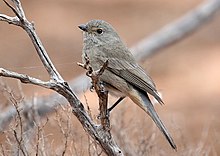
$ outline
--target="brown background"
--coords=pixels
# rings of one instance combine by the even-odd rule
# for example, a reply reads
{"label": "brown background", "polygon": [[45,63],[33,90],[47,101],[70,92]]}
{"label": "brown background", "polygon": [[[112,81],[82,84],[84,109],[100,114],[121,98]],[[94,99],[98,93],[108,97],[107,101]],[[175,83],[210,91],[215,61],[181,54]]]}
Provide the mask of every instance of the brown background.
{"label": "brown background", "polygon": [[[158,88],[162,93],[166,105],[162,107],[156,106],[159,114],[173,135],[181,152],[190,148],[196,149],[202,141],[205,145],[203,146],[211,151],[210,155],[220,154],[220,124],[219,117],[220,109],[219,105],[220,101],[220,31],[220,21],[219,12],[212,19],[195,33],[180,42],[165,49],[156,55],[141,63],[150,74],[156,83]],[[129,47],[136,43],[144,37],[152,34],[167,24],[177,19],[196,6],[201,3],[201,0],[188,1],[162,0],[115,0],[111,1],[93,0],[95,1],[85,0],[23,0],[22,3],[27,17],[30,21],[34,21],[36,30],[55,65],[65,80],[71,80],[84,71],[75,64],[81,60],[82,38],[81,32],[76,26],[80,24],[92,19],[103,19],[112,24]],[[27,74],[44,80],[48,79],[47,75],[39,60],[34,48],[26,33],[20,28],[0,22],[0,67]],[[141,123],[148,127],[152,126],[150,121],[148,126],[144,124],[149,120],[143,112],[128,100],[127,101],[115,109],[121,109],[126,108],[129,113],[127,117],[145,121]],[[48,90],[30,85],[21,85],[27,97],[31,97],[35,94],[41,95],[51,93]],[[9,9],[0,1],[0,12],[13,15]],[[158,144],[163,144],[162,148],[165,148],[172,153],[162,136],[156,136],[162,141]],[[13,80],[4,79],[8,84],[16,87],[17,81]],[[92,93],[88,93],[88,98],[92,99],[95,95]],[[97,105],[91,105],[92,108],[97,109]],[[207,137],[205,136],[204,132],[207,132]],[[150,132],[146,130],[145,133]]]}

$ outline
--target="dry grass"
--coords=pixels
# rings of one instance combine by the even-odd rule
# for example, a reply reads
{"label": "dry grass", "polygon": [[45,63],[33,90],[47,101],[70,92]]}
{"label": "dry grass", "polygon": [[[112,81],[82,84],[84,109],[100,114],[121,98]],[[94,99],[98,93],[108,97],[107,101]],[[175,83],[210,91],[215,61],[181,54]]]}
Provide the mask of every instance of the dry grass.
{"label": "dry grass", "polygon": [[[2,85],[2,92],[5,98],[11,102],[12,102],[17,112],[17,116],[6,130],[1,133],[0,148],[1,152],[0,156],[17,155],[30,155],[49,156],[54,155],[97,156],[105,155],[97,144],[86,134],[81,126],[71,112],[71,108],[67,106],[61,106],[56,109],[55,113],[49,115],[43,119],[38,115],[33,106],[28,114],[23,115],[19,105],[25,99],[21,95],[17,95],[6,85]],[[132,155],[140,156],[149,155],[154,156],[175,155],[186,156],[197,155],[199,156],[218,155],[213,142],[211,144],[209,138],[211,126],[209,124],[205,125],[202,131],[198,132],[200,136],[199,141],[195,141],[190,143],[188,142],[189,134],[181,130],[184,122],[179,122],[180,120],[171,121],[166,124],[172,133],[178,146],[178,151],[176,152],[171,149],[159,131],[148,117],[134,105],[130,105],[130,101],[126,100],[113,111],[111,117],[112,132],[115,140],[123,150],[126,156],[134,156]],[[93,116],[93,120],[97,120],[95,110],[91,109],[85,95],[84,96],[88,111]],[[220,135],[216,131],[216,135]]]}
{"label": "dry grass", "polygon": [[[220,155],[220,137],[219,106],[220,100],[219,95],[220,91],[219,52],[219,23],[219,16],[215,16],[212,22],[205,26],[192,36],[180,43],[165,50],[158,55],[145,61],[144,67],[148,70],[158,86],[158,88],[165,92],[164,96],[166,105],[163,108],[157,107],[158,112],[177,143],[178,148],[177,152],[173,151],[155,126],[145,113],[138,108],[129,101],[126,101],[115,109],[111,114],[111,121],[113,136],[126,155],[178,155],[182,156],[207,155],[215,156]],[[115,1],[110,5],[106,5],[105,1],[74,1],[68,0],[55,2],[39,0],[28,2],[24,1],[25,9],[29,19],[34,21],[40,35],[48,49],[49,53],[59,70],[66,80],[71,79],[82,71],[74,65],[81,60],[82,38],[81,34],[77,27],[80,23],[84,23],[90,19],[97,18],[104,19],[114,25],[126,43],[131,46],[145,36],[149,35],[180,16],[201,2],[198,0],[185,2],[169,0],[163,1],[122,1]],[[33,106],[29,113],[24,116],[18,116],[0,135],[0,155],[17,155],[23,151],[28,155],[74,155],[78,156],[97,155],[104,155],[96,144],[87,136],[82,127],[73,115],[68,107],[58,107],[56,113],[50,114],[44,118],[39,118],[37,112],[33,109],[37,96],[33,98]],[[34,50],[33,45],[29,43],[29,39],[21,29],[16,29],[6,24],[2,24],[0,29],[1,35],[0,41],[1,61],[1,66],[6,67],[19,72],[24,73],[44,79],[47,79],[46,73],[41,66],[40,62],[36,57]],[[20,103],[24,98],[19,89],[7,90],[2,85],[0,95],[0,109],[2,113],[9,104],[10,98],[15,99],[14,107],[17,107],[17,115],[21,110],[19,108]],[[43,90],[30,86],[23,86],[25,93],[31,96],[36,93],[49,95],[48,90]],[[96,119],[98,105],[94,101],[94,97],[88,97],[88,93],[86,93],[92,116]],[[2,12],[9,12],[7,7],[0,0]],[[59,19],[59,23],[55,19]],[[140,26],[145,29],[140,29]]]}

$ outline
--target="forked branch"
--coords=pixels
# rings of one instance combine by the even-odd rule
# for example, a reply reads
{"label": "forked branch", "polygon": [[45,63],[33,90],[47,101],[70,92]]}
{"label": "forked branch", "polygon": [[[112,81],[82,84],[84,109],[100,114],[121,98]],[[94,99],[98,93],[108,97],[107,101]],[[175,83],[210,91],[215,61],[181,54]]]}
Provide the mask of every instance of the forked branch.
{"label": "forked branch", "polygon": [[103,128],[106,132],[107,134],[108,132],[110,137],[111,137],[110,130],[110,124],[108,108],[108,92],[105,88],[101,81],[100,82],[100,77],[103,73],[106,68],[107,68],[108,64],[108,59],[99,70],[95,71],[93,69],[90,64],[90,63],[89,59],[87,55],[85,55],[85,64],[79,63],[77,64],[80,66],[87,70],[87,71],[86,75],[90,77],[92,81],[92,87],[91,85],[92,90],[94,88],[99,98],[99,106],[100,114],[99,116],[101,120],[101,124]]}
{"label": "forked branch", "polygon": [[[23,83],[28,83],[46,88],[51,89],[55,91],[64,97],[69,103],[71,105],[73,114],[78,118],[86,132],[96,141],[97,141],[100,146],[107,155],[116,156],[123,156],[122,152],[114,141],[112,137],[109,137],[109,131],[106,131],[95,123],[94,123],[88,114],[85,110],[83,105],[69,86],[67,82],[65,82],[54,66],[35,31],[34,25],[25,18],[25,14],[19,0],[11,0],[15,7],[14,7],[4,0],[3,0],[10,9],[15,13],[16,17],[10,17],[4,14],[0,14],[0,21],[5,21],[9,23],[9,24],[13,24],[22,27],[28,34],[32,41],[34,45],[38,55],[40,58],[50,77],[50,80],[46,82],[26,75],[6,70],[7,69],[0,68],[0,76],[13,78],[18,79]],[[104,69],[97,73],[100,74]]]}

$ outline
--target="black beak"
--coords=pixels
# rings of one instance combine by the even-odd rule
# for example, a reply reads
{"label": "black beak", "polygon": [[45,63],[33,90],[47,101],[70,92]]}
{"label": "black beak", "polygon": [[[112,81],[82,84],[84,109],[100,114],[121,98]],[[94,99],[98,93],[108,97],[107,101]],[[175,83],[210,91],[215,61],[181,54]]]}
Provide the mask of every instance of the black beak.
{"label": "black beak", "polygon": [[87,28],[88,27],[84,24],[82,24],[78,26],[80,29],[86,32],[88,31]]}

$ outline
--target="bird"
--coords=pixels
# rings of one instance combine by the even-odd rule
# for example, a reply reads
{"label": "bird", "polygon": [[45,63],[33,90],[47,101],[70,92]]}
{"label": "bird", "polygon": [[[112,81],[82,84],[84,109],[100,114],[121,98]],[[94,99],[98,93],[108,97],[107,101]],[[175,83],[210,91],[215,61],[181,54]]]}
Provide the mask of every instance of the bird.
{"label": "bird", "polygon": [[119,97],[118,104],[124,97],[128,97],[136,104],[142,109],[150,116],[169,143],[172,148],[176,150],[177,147],[173,139],[167,129],[163,123],[160,119],[149,97],[149,95],[153,96],[160,104],[164,103],[161,98],[152,79],[136,61],[134,57],[126,45],[122,41],[120,37],[112,25],[107,22],[103,20],[97,20],[93,19],[85,24],[82,24],[78,26],[83,32],[83,41],[82,60],[84,63],[86,62],[85,57],[88,57],[91,67],[95,70],[99,70],[104,63],[108,60],[108,65],[103,73],[100,77],[100,80],[104,85],[107,91],[111,94],[115,96]]}

